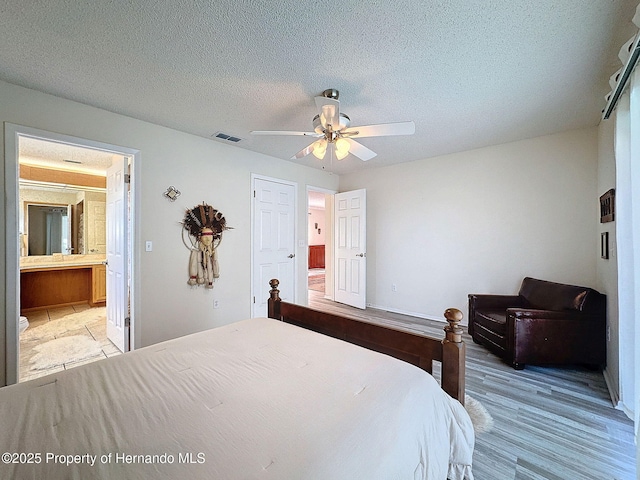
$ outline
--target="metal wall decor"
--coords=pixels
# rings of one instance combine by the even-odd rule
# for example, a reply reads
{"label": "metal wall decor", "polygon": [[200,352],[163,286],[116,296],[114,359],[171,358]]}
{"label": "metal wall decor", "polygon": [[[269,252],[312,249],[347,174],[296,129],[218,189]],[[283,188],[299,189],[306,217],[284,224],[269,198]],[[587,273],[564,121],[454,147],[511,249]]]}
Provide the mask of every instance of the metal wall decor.
{"label": "metal wall decor", "polygon": [[[217,257],[217,250],[222,240],[223,231],[233,228],[226,225],[226,219],[220,211],[204,203],[186,211],[182,224],[183,228],[182,233],[183,242],[190,251],[189,270],[189,278],[187,283],[192,286],[203,285],[207,288],[213,288],[214,279],[219,277],[219,267]],[[185,238],[185,232],[187,233],[188,243]]]}
{"label": "metal wall decor", "polygon": [[181,192],[177,190],[174,186],[170,186],[164,193],[164,196],[168,198],[172,202],[176,200],[181,194]]}

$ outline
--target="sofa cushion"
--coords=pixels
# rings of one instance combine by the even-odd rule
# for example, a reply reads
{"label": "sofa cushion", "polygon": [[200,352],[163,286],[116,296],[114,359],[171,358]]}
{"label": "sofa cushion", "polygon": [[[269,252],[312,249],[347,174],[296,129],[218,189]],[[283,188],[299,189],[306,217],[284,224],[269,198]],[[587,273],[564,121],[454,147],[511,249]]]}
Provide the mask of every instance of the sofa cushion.
{"label": "sofa cushion", "polygon": [[530,308],[559,311],[566,310],[583,311],[584,306],[591,289],[584,287],[562,284],[527,277],[523,280],[519,294],[524,298]]}
{"label": "sofa cushion", "polygon": [[489,330],[501,336],[506,335],[506,310],[497,311],[487,310],[482,312],[478,311],[475,312],[475,323],[483,326]]}

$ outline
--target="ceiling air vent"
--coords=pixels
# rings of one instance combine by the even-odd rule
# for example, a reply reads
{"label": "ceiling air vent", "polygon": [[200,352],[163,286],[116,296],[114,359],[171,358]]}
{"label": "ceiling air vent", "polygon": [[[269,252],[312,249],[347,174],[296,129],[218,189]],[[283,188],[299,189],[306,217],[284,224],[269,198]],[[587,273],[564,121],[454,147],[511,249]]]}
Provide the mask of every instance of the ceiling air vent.
{"label": "ceiling air vent", "polygon": [[215,139],[222,140],[223,140],[234,143],[238,143],[238,142],[242,141],[242,139],[222,132],[218,132],[211,136]]}

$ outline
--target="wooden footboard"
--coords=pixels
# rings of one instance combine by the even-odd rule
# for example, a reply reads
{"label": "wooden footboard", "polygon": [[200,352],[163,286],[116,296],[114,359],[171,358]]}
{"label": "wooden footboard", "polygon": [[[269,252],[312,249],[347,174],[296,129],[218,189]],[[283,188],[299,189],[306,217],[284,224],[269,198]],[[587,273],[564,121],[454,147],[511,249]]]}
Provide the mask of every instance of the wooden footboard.
{"label": "wooden footboard", "polygon": [[447,309],[444,314],[448,324],[444,329],[445,339],[437,339],[316,310],[282,301],[279,296],[279,281],[273,278],[270,282],[271,289],[268,304],[268,317],[292,324],[330,336],[382,353],[389,355],[417,366],[431,374],[433,361],[441,362],[441,387],[451,396],[464,404],[465,388],[465,345],[462,340],[462,329],[459,325],[462,318],[462,311],[455,309]]}

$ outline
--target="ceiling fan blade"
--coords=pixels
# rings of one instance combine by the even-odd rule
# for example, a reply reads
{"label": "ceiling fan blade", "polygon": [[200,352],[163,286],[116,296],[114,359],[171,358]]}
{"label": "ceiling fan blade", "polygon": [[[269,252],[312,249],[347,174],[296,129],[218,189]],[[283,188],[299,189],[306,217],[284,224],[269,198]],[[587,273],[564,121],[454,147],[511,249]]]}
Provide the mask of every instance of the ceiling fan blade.
{"label": "ceiling fan blade", "polygon": [[250,133],[254,135],[278,135],[299,136],[303,136],[320,137],[324,136],[315,132],[288,131],[251,131]]}
{"label": "ceiling fan blade", "polygon": [[316,142],[314,142],[309,145],[301,150],[291,157],[291,160],[299,159],[312,153],[316,147]]}
{"label": "ceiling fan blade", "polygon": [[413,121],[409,121],[405,122],[391,123],[352,127],[345,129],[340,132],[343,136],[350,138],[358,138],[380,136],[403,135],[411,135],[415,133],[415,125]]}
{"label": "ceiling fan blade", "polygon": [[345,138],[350,145],[349,152],[364,161],[370,160],[370,159],[374,158],[377,154],[368,148],[356,141],[349,138]]}
{"label": "ceiling fan blade", "polygon": [[320,114],[321,125],[326,129],[328,125],[332,125],[332,127],[338,127],[340,123],[339,106],[339,101],[332,98],[321,96],[315,96],[315,102]]}

